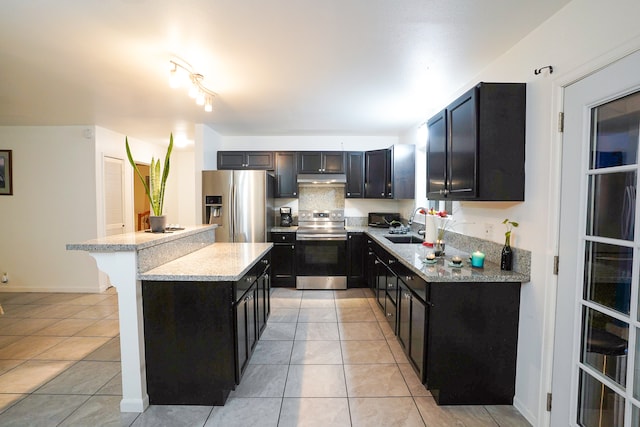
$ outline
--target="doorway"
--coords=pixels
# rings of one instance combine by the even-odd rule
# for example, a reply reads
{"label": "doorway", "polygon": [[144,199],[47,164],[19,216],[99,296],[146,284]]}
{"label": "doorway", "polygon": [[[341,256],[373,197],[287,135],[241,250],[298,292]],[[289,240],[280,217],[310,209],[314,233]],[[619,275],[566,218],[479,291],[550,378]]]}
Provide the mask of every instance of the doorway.
{"label": "doorway", "polygon": [[636,230],[638,215],[636,192],[639,170],[638,153],[640,129],[640,52],[636,52],[565,88],[564,104],[565,124],[562,155],[558,289],[554,343],[551,426],[628,427],[640,425],[640,326],[638,304],[640,268],[640,232]]}

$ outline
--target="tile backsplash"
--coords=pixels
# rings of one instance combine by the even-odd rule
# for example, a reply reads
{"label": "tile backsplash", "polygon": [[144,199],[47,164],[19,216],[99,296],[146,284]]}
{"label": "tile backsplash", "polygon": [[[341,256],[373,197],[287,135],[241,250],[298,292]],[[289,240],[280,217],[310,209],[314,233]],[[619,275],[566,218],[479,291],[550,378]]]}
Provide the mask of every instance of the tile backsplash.
{"label": "tile backsplash", "polygon": [[313,186],[299,186],[299,210],[325,210],[344,209],[345,205],[344,184],[327,184],[321,186],[317,185]]}

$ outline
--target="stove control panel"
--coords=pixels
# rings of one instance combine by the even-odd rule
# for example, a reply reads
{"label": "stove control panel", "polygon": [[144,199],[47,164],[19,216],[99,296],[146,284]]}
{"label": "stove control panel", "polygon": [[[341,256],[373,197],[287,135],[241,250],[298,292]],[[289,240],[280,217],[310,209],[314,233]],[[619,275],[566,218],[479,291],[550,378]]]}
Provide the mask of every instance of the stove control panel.
{"label": "stove control panel", "polygon": [[298,216],[299,214],[299,221],[344,221],[344,210],[315,210],[311,211],[307,210],[300,210]]}

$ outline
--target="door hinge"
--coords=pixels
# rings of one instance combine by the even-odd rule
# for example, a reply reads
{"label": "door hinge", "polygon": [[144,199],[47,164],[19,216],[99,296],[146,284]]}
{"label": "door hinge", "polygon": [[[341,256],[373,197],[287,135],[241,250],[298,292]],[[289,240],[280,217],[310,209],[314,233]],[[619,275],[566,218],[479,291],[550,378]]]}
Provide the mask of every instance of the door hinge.
{"label": "door hinge", "polygon": [[564,112],[559,112],[558,115],[558,132],[563,133],[564,129]]}
{"label": "door hinge", "polygon": [[552,393],[547,393],[547,397],[546,408],[547,412],[550,412],[552,407]]}

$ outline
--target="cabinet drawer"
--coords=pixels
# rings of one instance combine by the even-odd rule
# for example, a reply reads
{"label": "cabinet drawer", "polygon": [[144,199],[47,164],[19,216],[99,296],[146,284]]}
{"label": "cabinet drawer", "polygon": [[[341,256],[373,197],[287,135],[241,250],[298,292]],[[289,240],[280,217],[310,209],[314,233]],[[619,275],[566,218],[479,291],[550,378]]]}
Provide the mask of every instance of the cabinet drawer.
{"label": "cabinet drawer", "polygon": [[428,302],[430,297],[429,292],[430,288],[429,284],[408,268],[398,263],[392,266],[392,267],[399,279],[419,298],[424,302]]}
{"label": "cabinet drawer", "polygon": [[294,232],[275,232],[271,233],[271,241],[274,243],[295,243],[296,241],[296,233]]}

